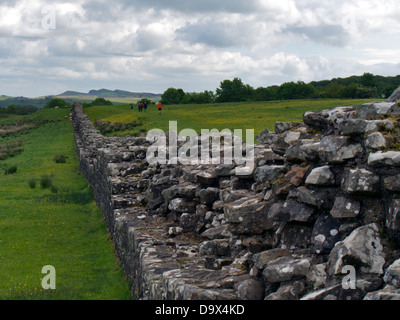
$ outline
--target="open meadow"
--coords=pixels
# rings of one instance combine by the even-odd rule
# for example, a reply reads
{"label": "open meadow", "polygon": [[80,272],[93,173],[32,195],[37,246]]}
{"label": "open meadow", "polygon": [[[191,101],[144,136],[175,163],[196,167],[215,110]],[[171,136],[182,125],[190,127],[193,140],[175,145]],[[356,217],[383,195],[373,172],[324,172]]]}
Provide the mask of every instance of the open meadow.
{"label": "open meadow", "polygon": [[[79,164],[76,153],[71,122],[64,117],[70,113],[69,109],[44,109],[29,117],[14,117],[0,118],[0,128],[9,128],[6,134],[0,137],[0,150],[3,150],[0,160],[0,300],[124,300],[130,299],[129,285],[123,275],[114,255],[112,242],[109,238],[101,212],[93,200],[92,193],[86,181],[79,171]],[[54,266],[56,273],[56,290],[44,290],[41,284],[47,274],[42,272],[42,268],[47,265]],[[22,124],[31,124],[23,130],[16,130]]]}
{"label": "open meadow", "polygon": [[85,111],[93,123],[99,120],[114,123],[130,123],[134,122],[140,125],[129,129],[116,132],[110,132],[109,135],[142,135],[149,130],[156,128],[168,131],[169,125],[169,121],[178,121],[178,131],[187,128],[193,129],[200,134],[201,129],[219,129],[217,130],[229,129],[233,131],[235,129],[254,129],[255,135],[267,128],[274,132],[276,122],[302,122],[302,116],[306,111],[327,109],[338,106],[349,105],[358,105],[372,100],[360,100],[320,99],[318,100],[301,100],[258,102],[228,103],[213,104],[173,105],[167,105],[163,106],[161,115],[158,114],[157,106],[151,105],[148,107],[147,112],[138,112],[137,105],[134,105],[133,113],[128,105],[100,106],[85,108]]}

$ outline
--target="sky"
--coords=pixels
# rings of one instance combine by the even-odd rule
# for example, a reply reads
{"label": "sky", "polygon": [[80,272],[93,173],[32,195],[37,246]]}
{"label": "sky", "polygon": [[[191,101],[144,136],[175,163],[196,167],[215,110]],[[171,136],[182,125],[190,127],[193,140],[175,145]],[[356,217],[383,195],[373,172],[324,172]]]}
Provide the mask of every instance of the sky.
{"label": "sky", "polygon": [[361,75],[365,72],[386,76],[400,75],[400,7],[397,0],[338,0],[334,1],[318,0],[145,0],[96,0],[57,1],[31,0],[0,0],[0,95],[35,97],[58,94],[68,90],[87,92],[92,89],[116,89],[140,92],[162,93],[170,87],[181,88],[186,92],[215,91],[223,80],[237,77],[254,88],[281,84],[285,82],[323,80],[354,75]]}

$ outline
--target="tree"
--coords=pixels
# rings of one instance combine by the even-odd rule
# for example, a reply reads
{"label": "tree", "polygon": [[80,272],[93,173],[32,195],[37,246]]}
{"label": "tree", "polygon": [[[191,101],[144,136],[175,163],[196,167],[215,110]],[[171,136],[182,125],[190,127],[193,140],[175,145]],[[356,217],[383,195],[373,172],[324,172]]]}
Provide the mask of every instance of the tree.
{"label": "tree", "polygon": [[234,78],[233,80],[225,80],[220,83],[220,87],[216,91],[217,98],[216,101],[219,102],[237,102],[246,101],[252,98],[254,90],[251,86],[243,84],[242,80],[238,78]]}
{"label": "tree", "polygon": [[254,93],[254,100],[257,101],[270,101],[277,100],[278,98],[278,94],[279,86],[271,86],[269,87],[265,87],[267,88],[261,87],[257,88]]}
{"label": "tree", "polygon": [[358,98],[356,99],[362,98],[360,99],[369,98],[376,98],[378,95],[378,91],[376,87],[365,87],[365,86],[354,83],[345,88],[343,91],[343,97],[346,98]]}
{"label": "tree", "polygon": [[343,96],[343,91],[345,88],[345,86],[341,84],[334,82],[333,82],[327,86],[323,92],[323,97],[326,98],[342,98]]}
{"label": "tree", "polygon": [[69,107],[70,105],[64,100],[60,98],[54,98],[50,100],[49,100],[44,107],[45,108],[50,108],[61,107],[59,108],[65,107]]}
{"label": "tree", "polygon": [[161,103],[167,105],[174,104],[178,104],[182,103],[185,93],[182,89],[168,88],[163,94],[161,98]]}
{"label": "tree", "polygon": [[362,77],[361,78],[361,85],[365,87],[377,87],[377,83],[373,74],[369,73],[364,73]]}
{"label": "tree", "polygon": [[293,82],[291,82],[285,83],[280,86],[278,90],[278,98],[283,100],[296,99],[302,99],[311,98],[316,95],[317,91],[313,85],[304,83],[303,81],[298,81],[297,83]]}
{"label": "tree", "polygon": [[93,101],[91,102],[92,106],[101,106],[112,105],[114,104],[110,101],[103,98],[97,98]]}
{"label": "tree", "polygon": [[148,105],[152,104],[152,101],[150,99],[146,98],[143,98],[136,103],[138,104],[142,103],[142,104],[146,103]]}

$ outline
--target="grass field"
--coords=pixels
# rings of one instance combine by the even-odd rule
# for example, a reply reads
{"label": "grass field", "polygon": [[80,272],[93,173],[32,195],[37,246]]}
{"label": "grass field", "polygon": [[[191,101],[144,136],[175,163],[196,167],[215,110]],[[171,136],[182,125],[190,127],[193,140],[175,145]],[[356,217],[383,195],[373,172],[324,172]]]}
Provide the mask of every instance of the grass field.
{"label": "grass field", "polygon": [[[38,112],[30,117],[38,126],[30,131],[0,138],[0,145],[5,145],[17,140],[22,142],[22,152],[10,158],[0,161],[0,300],[123,300],[130,299],[129,286],[115,258],[112,243],[108,236],[101,212],[93,201],[92,193],[80,171],[74,143],[71,123],[63,118],[71,112],[67,109],[51,110],[46,109]],[[47,275],[42,273],[42,268],[47,265],[55,266],[56,274],[56,290],[43,290],[42,279]],[[66,159],[65,163],[56,163],[53,159],[56,155],[64,155]],[[13,167],[18,169],[15,174],[4,175],[5,171]],[[15,117],[3,118],[0,127],[7,121],[15,121]],[[42,181],[47,181],[47,187]]]}
{"label": "grass field", "polygon": [[274,131],[276,122],[302,122],[302,116],[306,111],[327,109],[338,106],[349,105],[358,105],[372,100],[329,100],[303,100],[260,102],[233,103],[198,105],[175,105],[163,106],[162,115],[158,114],[157,107],[153,105],[148,108],[146,113],[139,113],[136,106],[131,113],[129,105],[107,106],[102,106],[86,108],[85,111],[93,123],[97,120],[103,120],[113,122],[121,122],[125,123],[134,121],[142,123],[142,125],[133,129],[121,132],[113,133],[119,135],[132,134],[137,135],[152,129],[157,128],[167,131],[169,126],[169,121],[178,121],[178,131],[187,128],[195,129],[200,135],[201,129],[216,129],[220,130],[227,129],[254,129],[256,135],[266,128]]}

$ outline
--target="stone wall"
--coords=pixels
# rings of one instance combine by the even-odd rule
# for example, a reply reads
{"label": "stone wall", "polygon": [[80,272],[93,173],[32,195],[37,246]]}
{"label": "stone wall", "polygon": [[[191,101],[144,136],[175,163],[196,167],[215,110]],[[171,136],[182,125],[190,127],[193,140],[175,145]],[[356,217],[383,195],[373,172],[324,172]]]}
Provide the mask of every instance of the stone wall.
{"label": "stone wall", "polygon": [[264,131],[256,138],[259,142],[254,151],[256,169],[247,175],[236,175],[236,165],[148,165],[146,155],[150,143],[143,138],[123,137],[104,137],[94,127],[78,103],[74,104],[72,117],[81,169],[92,188],[96,201],[101,208],[119,258],[126,274],[132,283],[133,299],[222,299],[226,300],[241,299],[262,300],[375,299],[400,298],[400,236],[400,144],[400,106],[395,98],[390,102],[380,102],[356,106],[343,106],[332,109],[304,114],[303,123],[276,123],[275,132]]}

